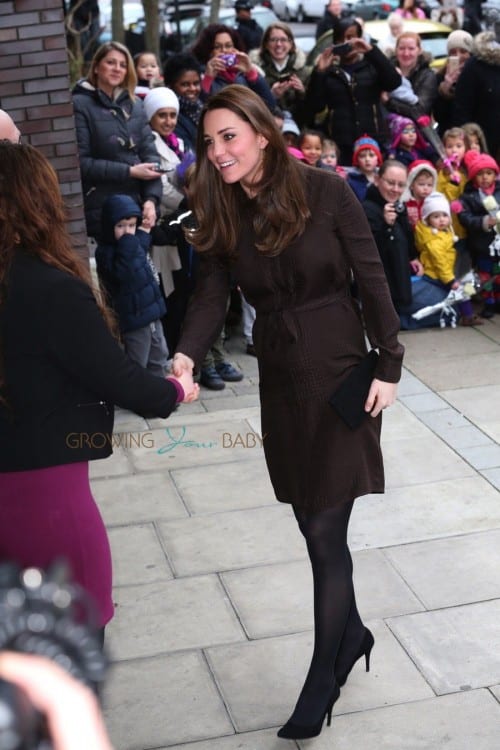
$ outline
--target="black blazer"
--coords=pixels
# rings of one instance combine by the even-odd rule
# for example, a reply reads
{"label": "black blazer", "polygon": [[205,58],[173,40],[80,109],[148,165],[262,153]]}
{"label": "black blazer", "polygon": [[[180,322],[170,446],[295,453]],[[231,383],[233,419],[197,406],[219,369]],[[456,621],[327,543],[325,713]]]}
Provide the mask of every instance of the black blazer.
{"label": "black blazer", "polygon": [[[0,472],[27,470],[105,457],[112,453],[110,439],[101,437],[112,433],[114,403],[139,413],[153,413],[159,417],[167,417],[175,407],[177,393],[173,383],[153,375],[130,360],[108,330],[90,289],[83,282],[19,250],[10,269],[5,302],[0,308],[0,343],[6,386],[1,393],[6,403],[0,403]],[[85,433],[95,438],[86,440]]]}

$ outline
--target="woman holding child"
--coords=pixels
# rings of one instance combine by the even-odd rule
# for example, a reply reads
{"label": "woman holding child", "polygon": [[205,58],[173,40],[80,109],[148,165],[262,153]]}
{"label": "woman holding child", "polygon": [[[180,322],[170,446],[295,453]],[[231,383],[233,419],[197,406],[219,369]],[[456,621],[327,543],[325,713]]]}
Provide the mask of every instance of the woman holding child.
{"label": "woman holding child", "polygon": [[417,99],[416,103],[409,103],[389,94],[386,104],[388,111],[416,120],[420,116],[425,114],[430,115],[438,93],[436,75],[429,65],[431,58],[427,53],[422,50],[420,35],[414,32],[404,31],[397,39],[396,44],[395,57],[392,62],[404,79],[408,80]]}

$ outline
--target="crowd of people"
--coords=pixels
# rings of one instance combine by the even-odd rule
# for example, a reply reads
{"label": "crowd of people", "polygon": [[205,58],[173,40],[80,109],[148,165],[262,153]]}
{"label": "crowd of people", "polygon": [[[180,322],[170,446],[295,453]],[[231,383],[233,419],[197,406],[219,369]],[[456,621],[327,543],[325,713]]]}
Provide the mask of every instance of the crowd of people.
{"label": "crowd of people", "polygon": [[[368,666],[374,638],[357,613],[347,532],[354,498],[384,489],[380,436],[381,412],[395,401],[403,353],[397,330],[440,324],[439,314],[416,320],[414,313],[462,289],[462,276],[474,269],[480,281],[480,308],[463,298],[457,311],[462,326],[480,325],[500,311],[500,131],[496,103],[500,100],[500,47],[493,32],[451,31],[446,65],[436,73],[417,33],[405,31],[405,19],[419,16],[415,0],[402,0],[387,46],[377,46],[364,36],[362,23],[336,7],[326,19],[341,50],[328,47],[309,68],[289,26],[277,21],[260,34],[246,0],[236,0],[239,30],[219,24],[207,25],[190,50],[170,56],[163,69],[147,49],[133,59],[124,45],[110,41],[95,51],[87,76],[74,87],[73,97],[89,246],[95,255],[100,290],[71,249],[56,173],[37,150],[20,142],[20,133],[8,115],[0,111],[0,447],[0,553],[22,565],[47,566],[55,554],[69,558],[76,579],[95,598],[101,630],[112,616],[110,544],[89,487],[88,461],[110,455],[111,444],[68,443],[67,435],[110,434],[115,403],[147,416],[167,417],[178,403],[194,401],[200,392],[192,377],[199,371],[201,385],[216,390],[243,379],[243,372],[226,358],[224,343],[226,315],[235,291],[241,296],[247,351],[258,358],[265,456],[277,500],[291,504],[311,560],[315,600],[315,642],[310,667],[294,710],[278,736],[296,740],[318,735],[356,661],[364,655]],[[366,358],[365,333],[378,355],[360,407],[366,418],[355,429],[326,402]]]}

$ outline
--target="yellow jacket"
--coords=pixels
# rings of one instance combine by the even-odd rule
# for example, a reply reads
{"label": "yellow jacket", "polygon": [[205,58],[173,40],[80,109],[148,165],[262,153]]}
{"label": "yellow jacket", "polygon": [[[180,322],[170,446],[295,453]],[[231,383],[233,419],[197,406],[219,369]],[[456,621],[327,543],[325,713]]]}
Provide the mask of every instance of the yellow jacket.
{"label": "yellow jacket", "polygon": [[[460,177],[460,183],[457,185],[451,181],[448,173],[444,169],[438,170],[438,176],[436,190],[445,195],[449,202],[460,199],[464,191],[468,179],[463,169],[459,169]],[[460,239],[467,237],[467,231],[460,222],[457,214],[452,212],[452,224],[455,235]]]}
{"label": "yellow jacket", "polygon": [[444,284],[448,284],[455,279],[454,270],[456,255],[456,251],[454,245],[454,236],[451,227],[447,230],[439,231],[434,230],[420,219],[415,228],[415,244],[426,275],[432,278],[440,281]]}

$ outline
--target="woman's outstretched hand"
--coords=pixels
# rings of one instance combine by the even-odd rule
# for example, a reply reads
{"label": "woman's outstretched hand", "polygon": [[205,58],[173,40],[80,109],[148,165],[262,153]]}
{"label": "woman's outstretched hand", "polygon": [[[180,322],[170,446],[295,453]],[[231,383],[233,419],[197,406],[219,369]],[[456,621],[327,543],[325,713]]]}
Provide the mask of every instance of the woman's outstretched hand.
{"label": "woman's outstretched hand", "polygon": [[173,374],[177,377],[181,376],[183,372],[188,372],[192,374],[194,367],[194,363],[192,359],[186,355],[178,352],[174,355],[172,369]]}
{"label": "woman's outstretched hand", "polygon": [[365,411],[369,413],[371,417],[376,417],[381,411],[395,402],[397,394],[397,383],[391,383],[375,379],[372,382],[367,399],[365,403]]}

